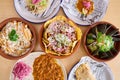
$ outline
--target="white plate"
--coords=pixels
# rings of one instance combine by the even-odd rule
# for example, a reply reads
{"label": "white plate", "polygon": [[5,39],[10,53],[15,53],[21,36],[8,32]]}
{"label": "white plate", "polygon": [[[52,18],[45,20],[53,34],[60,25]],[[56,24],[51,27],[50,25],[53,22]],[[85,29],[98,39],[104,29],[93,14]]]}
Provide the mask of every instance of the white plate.
{"label": "white plate", "polygon": [[[14,67],[17,63],[21,61],[25,63],[26,64],[31,67],[32,71],[29,75],[24,78],[23,80],[34,80],[33,77],[32,73],[33,71],[33,66],[34,60],[38,57],[43,54],[46,54],[43,52],[33,52],[31,53],[27,56],[23,58],[18,60],[14,65],[13,68],[15,68]],[[61,67],[64,75],[64,80],[67,80],[67,76],[65,68],[61,62],[57,59],[56,59],[58,63]],[[11,71],[9,80],[14,80],[14,74],[11,72],[13,71]],[[18,80],[17,78],[16,80]],[[12,69],[12,70],[13,70],[13,69]]]}
{"label": "white plate", "polygon": [[[50,10],[53,11],[53,12],[49,14],[49,13],[46,15],[46,17],[37,16],[29,11],[25,8],[26,6],[25,0],[14,0],[14,5],[17,12],[21,17],[30,22],[33,22],[33,23],[41,23],[41,22],[44,22],[52,18],[53,17],[57,14],[58,11],[59,11],[59,8],[60,8],[60,3],[61,3],[61,0],[53,0],[53,1],[59,1],[57,2],[57,7],[54,6],[52,7],[53,9]],[[53,5],[56,5],[56,4],[53,4]],[[42,13],[38,15],[41,15]],[[47,15],[49,15],[47,16]],[[52,5],[51,5],[52,6]],[[44,12],[43,12],[44,13]]]}
{"label": "white plate", "polygon": [[96,80],[114,80],[113,75],[110,68],[107,66],[108,65],[102,62],[99,62],[95,61],[89,57],[87,56],[84,57],[82,57],[80,61],[80,62],[77,63],[71,70],[68,77],[68,80],[76,80],[75,73],[76,69],[82,64],[87,62],[90,67],[91,70],[93,74],[96,78]]}
{"label": "white plate", "polygon": [[91,14],[86,17],[87,18],[81,17],[81,15],[77,9],[75,7],[77,0],[63,0],[61,4],[61,6],[63,9],[66,15],[72,20],[76,23],[82,25],[90,25],[98,21],[100,21],[100,19],[102,19],[106,12],[108,5],[108,0],[92,0],[94,3],[94,8],[95,8],[92,14]]}

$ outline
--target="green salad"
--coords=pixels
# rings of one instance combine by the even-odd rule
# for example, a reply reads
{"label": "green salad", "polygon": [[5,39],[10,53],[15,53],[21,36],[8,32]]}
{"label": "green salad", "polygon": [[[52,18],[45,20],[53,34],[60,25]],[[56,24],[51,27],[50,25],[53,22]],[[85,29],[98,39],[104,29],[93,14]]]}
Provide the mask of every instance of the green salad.
{"label": "green salad", "polygon": [[99,49],[100,52],[106,52],[113,48],[114,47],[114,43],[113,38],[109,35],[103,34],[102,32],[98,32],[96,36],[92,33],[89,33],[87,37],[87,44],[91,44],[87,47],[92,51],[90,52],[93,52],[98,49]]}

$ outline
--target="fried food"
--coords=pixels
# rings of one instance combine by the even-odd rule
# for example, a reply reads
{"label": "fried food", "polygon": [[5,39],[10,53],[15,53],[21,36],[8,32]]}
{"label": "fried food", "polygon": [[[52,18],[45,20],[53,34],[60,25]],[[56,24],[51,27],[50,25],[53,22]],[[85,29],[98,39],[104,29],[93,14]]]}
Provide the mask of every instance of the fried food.
{"label": "fried food", "polygon": [[6,54],[14,56],[20,56],[26,53],[29,49],[31,45],[32,35],[32,34],[31,30],[30,30],[28,25],[22,22],[18,21],[13,21],[9,22],[1,29],[0,34],[0,47]]}
{"label": "fried food", "polygon": [[33,67],[33,72],[34,80],[64,80],[64,77],[62,69],[55,59],[47,55],[42,55],[38,57],[37,57],[34,62]]}
{"label": "fried food", "polygon": [[56,17],[51,20],[47,21],[44,25],[44,30],[42,38],[42,41],[45,47],[45,51],[46,53],[50,53],[56,56],[56,55],[59,56],[70,55],[73,51],[78,41],[80,41],[82,33],[80,29],[81,28],[79,28],[70,20],[69,20],[63,16],[58,16]]}
{"label": "fried food", "polygon": [[90,68],[87,63],[84,63],[80,65],[75,72],[75,74],[77,79],[75,80],[96,80],[90,69]]}

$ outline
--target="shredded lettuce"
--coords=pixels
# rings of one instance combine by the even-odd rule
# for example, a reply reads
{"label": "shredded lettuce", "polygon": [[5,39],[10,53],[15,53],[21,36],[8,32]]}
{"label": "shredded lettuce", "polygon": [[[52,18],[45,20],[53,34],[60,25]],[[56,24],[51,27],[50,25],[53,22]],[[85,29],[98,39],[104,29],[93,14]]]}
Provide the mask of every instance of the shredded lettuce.
{"label": "shredded lettuce", "polygon": [[114,47],[114,43],[113,38],[109,35],[103,34],[102,32],[98,32],[96,36],[97,36],[96,38],[93,34],[89,33],[91,34],[88,34],[87,39],[87,44],[89,44],[89,46],[88,46],[91,51],[93,52],[98,49],[99,49],[100,52],[106,52],[113,48]]}
{"label": "shredded lettuce", "polygon": [[47,0],[42,0],[39,4],[42,6],[46,5],[47,4]]}
{"label": "shredded lettuce", "polygon": [[70,46],[72,42],[71,41],[66,35],[62,34],[58,33],[60,34],[56,34],[55,37],[56,41],[58,41],[60,43],[65,45],[66,46]]}
{"label": "shredded lettuce", "polygon": [[103,34],[100,32],[98,32],[97,41],[97,45],[99,46],[99,50],[102,52],[106,52],[110,50],[110,49],[114,47],[114,42],[112,37],[108,35],[104,34]]}

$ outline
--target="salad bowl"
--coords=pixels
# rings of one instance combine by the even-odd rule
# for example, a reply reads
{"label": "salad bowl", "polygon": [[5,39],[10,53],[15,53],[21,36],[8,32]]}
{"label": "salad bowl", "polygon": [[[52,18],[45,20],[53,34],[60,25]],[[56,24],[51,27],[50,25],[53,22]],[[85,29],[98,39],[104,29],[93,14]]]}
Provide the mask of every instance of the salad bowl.
{"label": "salad bowl", "polygon": [[108,22],[100,21],[102,22],[98,22],[90,26],[87,30],[84,36],[84,44],[83,44],[86,51],[89,56],[96,60],[101,61],[108,61],[116,57],[118,54],[120,50],[120,33],[118,29],[116,28],[117,27]]}

